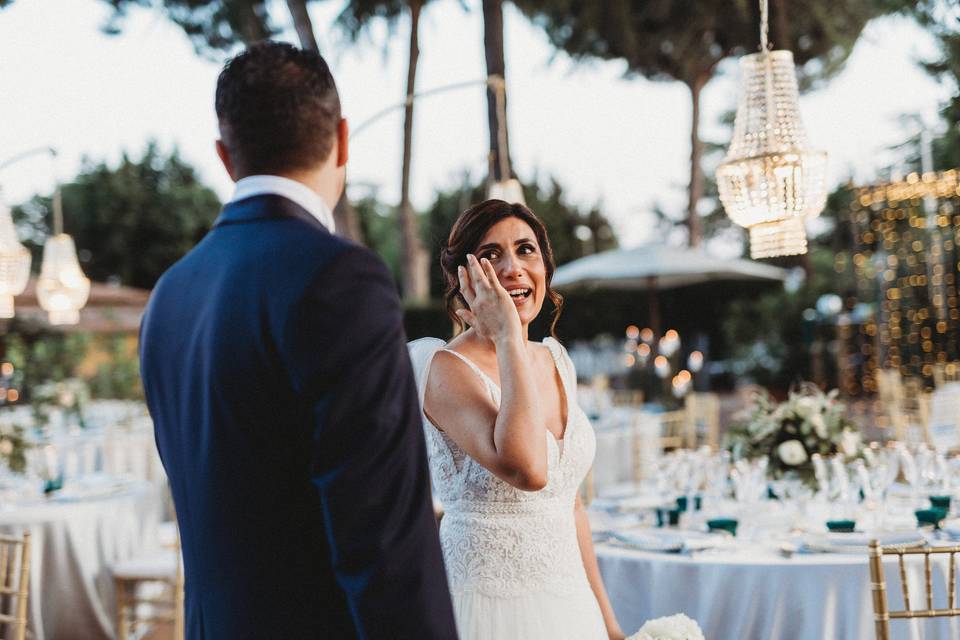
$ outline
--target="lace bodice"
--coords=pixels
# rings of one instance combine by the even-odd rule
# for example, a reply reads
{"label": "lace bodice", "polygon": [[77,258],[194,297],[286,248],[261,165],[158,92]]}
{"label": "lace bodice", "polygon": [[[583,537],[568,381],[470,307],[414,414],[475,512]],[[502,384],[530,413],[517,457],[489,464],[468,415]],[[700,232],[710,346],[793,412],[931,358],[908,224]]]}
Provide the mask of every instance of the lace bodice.
{"label": "lace bodice", "polygon": [[[451,591],[475,590],[499,596],[536,591],[566,593],[583,588],[587,584],[576,536],[574,513],[575,494],[594,460],[595,440],[591,425],[576,401],[576,377],[572,362],[560,343],[548,337],[543,344],[550,351],[559,372],[569,411],[561,443],[547,430],[548,480],[544,489],[533,492],[522,491],[499,479],[464,452],[423,415],[423,421],[435,493],[444,506],[440,535]],[[436,352],[445,347],[442,340],[427,338],[409,343],[422,405],[429,370]],[[484,382],[494,403],[499,406],[501,390],[481,369],[458,353],[451,352],[465,362]]]}

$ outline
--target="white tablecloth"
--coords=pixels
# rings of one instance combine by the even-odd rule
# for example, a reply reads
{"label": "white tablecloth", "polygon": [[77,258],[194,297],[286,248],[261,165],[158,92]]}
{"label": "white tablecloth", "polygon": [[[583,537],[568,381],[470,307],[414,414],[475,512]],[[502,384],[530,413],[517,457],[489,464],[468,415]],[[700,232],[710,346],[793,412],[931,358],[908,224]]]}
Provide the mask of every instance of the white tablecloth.
{"label": "white tablecloth", "polygon": [[161,506],[160,493],[148,483],[138,483],[121,492],[108,496],[71,501],[51,501],[0,512],[0,533],[18,535],[29,529],[32,537],[31,570],[28,631],[35,640],[99,640],[114,637],[115,596],[112,576],[108,568],[116,562],[134,556],[156,547],[156,532]]}
{"label": "white tablecloth", "polygon": [[[825,554],[800,554],[787,559],[758,548],[755,552],[693,555],[651,553],[598,545],[597,555],[603,579],[619,621],[624,630],[631,633],[649,619],[681,612],[697,620],[709,640],[757,639],[798,640],[871,640],[875,637],[867,555]],[[943,618],[923,621],[891,621],[893,639],[927,640],[960,638],[960,618]],[[911,602],[915,608],[924,605],[922,558],[914,556],[908,566]],[[891,610],[903,608],[896,558],[887,558],[885,568]],[[934,605],[946,608],[947,562],[943,559],[934,569]]]}

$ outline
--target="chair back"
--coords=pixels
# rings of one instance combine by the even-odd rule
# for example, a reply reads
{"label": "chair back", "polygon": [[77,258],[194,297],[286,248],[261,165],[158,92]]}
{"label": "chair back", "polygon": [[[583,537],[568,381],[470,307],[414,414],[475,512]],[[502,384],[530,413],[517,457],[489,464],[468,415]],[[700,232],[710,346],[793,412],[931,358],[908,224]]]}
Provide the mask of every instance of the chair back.
{"label": "chair back", "polygon": [[686,395],[685,404],[686,416],[689,423],[687,430],[688,438],[691,433],[695,441],[687,445],[694,449],[699,442],[707,445],[715,452],[719,446],[720,400],[718,394],[706,392],[693,392]]}
{"label": "chair back", "polygon": [[0,536],[0,620],[8,635],[4,636],[10,640],[24,640],[26,636],[28,606],[30,567],[30,532],[25,532],[22,537]]}
{"label": "chair back", "polygon": [[[869,543],[869,566],[871,579],[876,635],[877,640],[890,640],[890,619],[905,619],[960,616],[960,610],[957,606],[956,597],[956,563],[955,554],[960,553],[960,546],[924,548],[882,547],[877,539]],[[911,607],[905,560],[906,555],[924,555],[924,566],[925,608],[915,609]],[[905,609],[897,611],[889,611],[886,584],[882,562],[884,555],[898,555],[899,572],[904,605]],[[936,608],[933,602],[933,593],[931,555],[949,555],[949,571],[946,608]]]}

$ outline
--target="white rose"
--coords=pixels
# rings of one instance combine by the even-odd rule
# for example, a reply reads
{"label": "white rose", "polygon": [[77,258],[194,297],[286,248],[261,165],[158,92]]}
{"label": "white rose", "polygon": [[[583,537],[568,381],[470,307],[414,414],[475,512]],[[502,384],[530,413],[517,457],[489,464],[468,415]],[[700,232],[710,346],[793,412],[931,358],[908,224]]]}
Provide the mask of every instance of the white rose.
{"label": "white rose", "polygon": [[808,457],[805,449],[800,441],[796,440],[786,440],[777,447],[777,454],[784,463],[789,466],[797,466],[807,461]]}
{"label": "white rose", "polygon": [[797,399],[796,401],[794,410],[797,415],[804,418],[808,417],[818,409],[818,403],[816,399],[805,396]]}
{"label": "white rose", "polygon": [[816,413],[808,420],[813,427],[817,435],[821,438],[826,438],[828,434],[827,427],[822,414]]}
{"label": "white rose", "polygon": [[840,450],[847,456],[855,456],[859,450],[861,445],[861,434],[856,431],[846,429],[841,433]]}
{"label": "white rose", "polygon": [[6,438],[2,438],[4,439],[0,439],[0,454],[8,456],[13,452],[13,442]]}
{"label": "white rose", "polygon": [[627,640],[705,640],[702,631],[696,622],[683,614],[676,614],[671,616],[654,619],[646,622],[637,633],[632,636]]}

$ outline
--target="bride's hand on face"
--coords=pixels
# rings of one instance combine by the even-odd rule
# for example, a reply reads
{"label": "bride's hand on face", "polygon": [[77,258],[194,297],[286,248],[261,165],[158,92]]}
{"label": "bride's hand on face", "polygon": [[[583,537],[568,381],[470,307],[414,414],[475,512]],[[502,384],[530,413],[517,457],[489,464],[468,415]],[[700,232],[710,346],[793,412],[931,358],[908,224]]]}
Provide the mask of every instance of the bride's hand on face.
{"label": "bride's hand on face", "polygon": [[458,266],[458,276],[461,292],[470,309],[460,309],[456,311],[457,315],[472,327],[482,337],[498,344],[511,340],[522,338],[522,328],[516,306],[505,289],[500,283],[494,268],[486,258],[479,262],[474,255],[468,254],[466,267]]}

